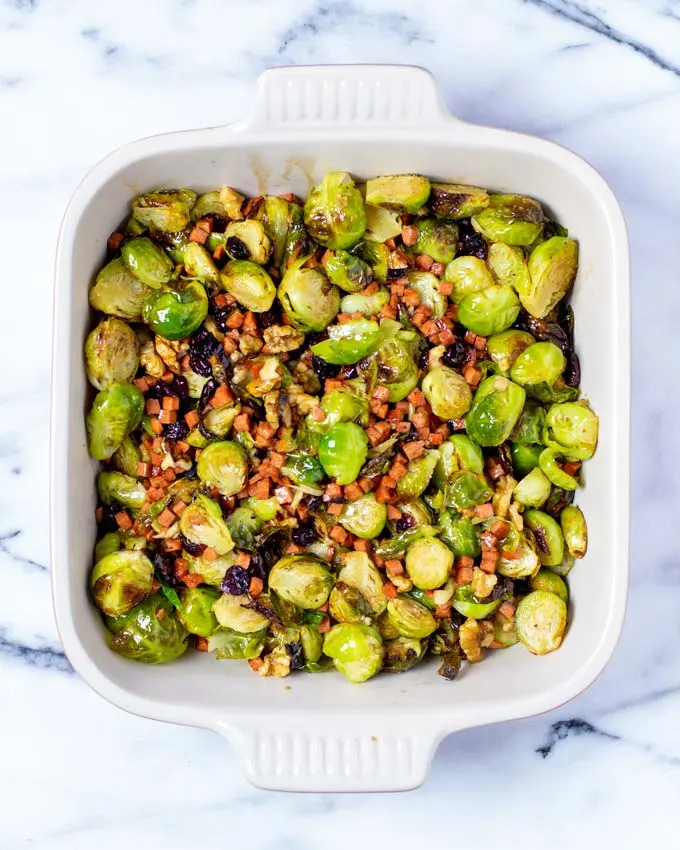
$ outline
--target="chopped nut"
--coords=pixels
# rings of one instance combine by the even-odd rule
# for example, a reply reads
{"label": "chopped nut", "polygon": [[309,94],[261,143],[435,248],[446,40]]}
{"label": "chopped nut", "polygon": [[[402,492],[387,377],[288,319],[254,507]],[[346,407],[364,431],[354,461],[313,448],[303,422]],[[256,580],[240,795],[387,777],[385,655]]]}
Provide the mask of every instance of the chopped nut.
{"label": "chopped nut", "polygon": [[231,187],[225,186],[220,191],[219,198],[225,209],[227,216],[233,220],[240,220],[244,218],[241,208],[245,199],[244,196],[237,192]]}
{"label": "chopped nut", "polygon": [[284,647],[275,647],[272,651],[264,656],[262,660],[263,662],[257,671],[260,676],[272,676],[281,678],[289,675],[290,671],[290,657]]}
{"label": "chopped nut", "polygon": [[305,337],[304,333],[291,326],[277,325],[272,325],[264,330],[263,335],[269,353],[274,354],[285,352],[292,351],[300,347],[304,341]]}
{"label": "chopped nut", "polygon": [[321,388],[320,382],[312,367],[301,361],[295,366],[294,373],[295,379],[301,386],[305,392],[314,395],[320,392]]}
{"label": "chopped nut", "polygon": [[511,502],[508,512],[508,516],[518,531],[522,531],[524,523],[522,514],[520,512],[519,505],[515,502]]}
{"label": "chopped nut", "polygon": [[258,338],[250,334],[242,334],[239,339],[239,349],[244,356],[247,357],[257,354],[263,349],[263,342]]}
{"label": "chopped nut", "polygon": [[181,368],[178,360],[187,353],[189,349],[189,344],[182,340],[173,341],[167,340],[160,336],[156,335],[154,343],[156,351],[169,370],[177,374],[181,373]]}
{"label": "chopped nut", "polygon": [[410,591],[413,587],[413,583],[407,576],[403,575],[390,575],[390,579],[400,593],[404,593]]}
{"label": "chopped nut", "polygon": [[149,340],[142,345],[140,353],[140,362],[148,374],[155,378],[159,378],[165,373],[166,367],[162,359],[156,351],[153,341]]}
{"label": "chopped nut", "polygon": [[469,618],[459,628],[459,640],[460,646],[468,660],[471,662],[477,662],[482,660],[483,656],[482,648],[490,645],[493,640],[493,627],[491,623],[487,621],[479,621]]}
{"label": "chopped nut", "polygon": [[262,398],[269,392],[279,387],[282,381],[283,373],[281,365],[275,357],[267,358],[256,379],[249,382],[246,389],[253,395]]}
{"label": "chopped nut", "polygon": [[309,394],[304,392],[300,386],[296,384],[292,384],[288,390],[290,402],[301,414],[305,415],[312,412],[314,408],[318,407],[319,403],[318,398]]}
{"label": "chopped nut", "polygon": [[483,599],[490,595],[498,580],[496,575],[492,574],[487,574],[476,566],[473,571],[472,585],[471,586],[473,594],[480,599]]}

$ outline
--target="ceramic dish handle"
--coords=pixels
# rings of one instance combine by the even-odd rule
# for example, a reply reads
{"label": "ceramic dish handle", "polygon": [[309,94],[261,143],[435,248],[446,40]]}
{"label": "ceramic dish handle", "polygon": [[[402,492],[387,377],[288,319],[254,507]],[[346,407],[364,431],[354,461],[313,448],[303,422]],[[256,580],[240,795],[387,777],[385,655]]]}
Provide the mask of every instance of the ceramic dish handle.
{"label": "ceramic dish handle", "polygon": [[231,726],[218,724],[218,730],[227,737],[238,755],[248,780],[261,789],[314,792],[363,791],[395,791],[412,789],[422,784],[427,774],[431,760],[441,735],[436,737],[425,730],[417,735],[413,730],[413,721],[407,718],[369,722],[365,718],[353,720],[351,716],[326,718],[326,731],[316,718],[312,725],[297,717],[281,717],[276,730],[270,722],[264,728],[255,721]]}
{"label": "ceramic dish handle", "polygon": [[253,127],[266,127],[268,132],[280,128],[337,126],[340,131],[371,126],[408,126],[440,123],[454,120],[441,99],[432,75],[421,67],[395,65],[353,65],[325,66],[321,65],[274,68],[266,71],[259,77],[254,107],[247,124]]}

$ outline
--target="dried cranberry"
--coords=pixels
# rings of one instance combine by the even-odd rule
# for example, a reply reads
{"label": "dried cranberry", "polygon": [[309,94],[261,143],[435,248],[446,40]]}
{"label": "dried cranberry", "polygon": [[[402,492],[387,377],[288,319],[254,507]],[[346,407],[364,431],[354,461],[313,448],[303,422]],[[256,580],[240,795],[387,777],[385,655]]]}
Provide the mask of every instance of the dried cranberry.
{"label": "dried cranberry", "polygon": [[164,426],[164,436],[174,440],[184,440],[189,433],[189,429],[185,422],[181,421],[168,424]]}
{"label": "dried cranberry", "polygon": [[194,351],[189,353],[189,363],[192,370],[199,375],[203,377],[210,377],[212,374],[212,368],[207,358],[200,353]]}
{"label": "dried cranberry", "polygon": [[217,233],[224,233],[226,229],[227,223],[226,219],[221,215],[217,213],[208,213],[202,218],[212,222],[212,232]]}
{"label": "dried cranberry", "polygon": [[250,251],[244,242],[237,237],[233,236],[226,239],[226,250],[233,259],[238,260],[248,260],[250,257]]}
{"label": "dried cranberry", "polygon": [[356,364],[351,366],[346,366],[344,369],[344,378],[349,380],[357,377],[359,373]]}
{"label": "dried cranberry", "polygon": [[415,523],[413,517],[407,514],[403,514],[401,518],[395,522],[395,529],[397,533],[402,533],[407,530],[413,527]]}
{"label": "dried cranberry", "polygon": [[189,554],[194,557],[199,557],[206,548],[204,544],[198,544],[191,541],[182,534],[180,532],[180,540],[181,540],[183,549]]}
{"label": "dried cranberry", "polygon": [[101,505],[102,511],[102,518],[98,524],[98,529],[101,534],[118,531],[119,527],[114,515],[123,509],[121,505],[117,503],[114,503],[110,505]]}
{"label": "dried cranberry", "polygon": [[213,334],[205,328],[201,328],[191,337],[190,346],[190,352],[196,352],[208,356],[217,352],[221,347],[219,342]]}
{"label": "dried cranberry", "polygon": [[335,378],[339,373],[341,367],[333,364],[329,363],[316,355],[312,355],[312,366],[319,380],[324,380],[330,378]]}
{"label": "dried cranberry", "polygon": [[468,351],[469,347],[462,340],[457,339],[447,347],[441,359],[443,364],[452,368],[461,369],[467,361],[469,356]]}
{"label": "dried cranberry", "polygon": [[177,586],[179,583],[175,576],[175,561],[173,557],[167,553],[159,551],[153,557],[154,567],[158,578],[170,586]]}
{"label": "dried cranberry", "polygon": [[301,669],[305,667],[305,660],[302,646],[300,642],[296,640],[296,642],[284,644],[287,652],[290,657],[290,669],[293,670]]}
{"label": "dried cranberry", "polygon": [[390,282],[397,280],[405,276],[408,270],[405,268],[388,268],[386,275],[386,280]]}
{"label": "dried cranberry", "polygon": [[314,527],[310,524],[301,524],[296,528],[292,530],[292,539],[295,544],[305,547],[310,545],[318,538]]}
{"label": "dried cranberry", "polygon": [[580,379],[581,375],[580,370],[580,362],[578,357],[575,352],[570,350],[567,356],[567,365],[564,374],[564,379],[567,386],[572,387],[578,387],[580,383]]}
{"label": "dried cranberry", "polygon": [[225,593],[236,596],[248,593],[251,576],[247,569],[239,566],[232,566],[226,572],[221,584],[221,588]]}
{"label": "dried cranberry", "polygon": [[230,329],[226,323],[231,310],[230,308],[219,308],[214,310],[213,315],[216,327],[222,332],[225,333],[230,330]]}
{"label": "dried cranberry", "polygon": [[257,317],[260,328],[265,329],[276,323],[281,319],[277,309],[271,309],[257,315]]}
{"label": "dried cranberry", "polygon": [[218,388],[218,383],[214,378],[210,378],[203,387],[199,401],[199,410],[204,410],[207,406]]}
{"label": "dried cranberry", "polygon": [[466,222],[459,222],[459,230],[458,255],[470,255],[486,260],[488,253],[488,246],[482,236],[475,232],[471,225]]}
{"label": "dried cranberry", "polygon": [[172,383],[173,388],[176,392],[174,394],[178,396],[184,400],[188,398],[188,382],[186,378],[182,376],[175,376]]}

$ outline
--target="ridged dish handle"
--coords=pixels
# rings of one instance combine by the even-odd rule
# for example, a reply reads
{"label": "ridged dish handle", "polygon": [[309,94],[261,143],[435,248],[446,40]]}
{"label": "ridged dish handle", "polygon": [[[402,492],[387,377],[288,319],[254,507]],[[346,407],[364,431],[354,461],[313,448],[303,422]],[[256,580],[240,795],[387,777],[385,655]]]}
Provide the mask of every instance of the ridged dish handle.
{"label": "ridged dish handle", "polygon": [[397,65],[321,65],[273,68],[266,71],[259,77],[253,110],[246,124],[265,128],[270,131],[282,128],[333,126],[341,130],[351,130],[358,126],[407,126],[440,124],[446,121],[454,121],[440,97],[435,81],[429,72],[420,67]]}
{"label": "ridged dish handle", "polygon": [[216,726],[234,747],[249,781],[261,788],[272,790],[319,792],[360,791],[396,791],[414,789],[423,783],[440,737],[422,733],[415,734],[410,720],[355,721],[346,716],[332,719],[325,717],[323,730],[316,718],[311,724],[299,718],[281,718],[274,729],[271,724],[264,727],[253,722]]}

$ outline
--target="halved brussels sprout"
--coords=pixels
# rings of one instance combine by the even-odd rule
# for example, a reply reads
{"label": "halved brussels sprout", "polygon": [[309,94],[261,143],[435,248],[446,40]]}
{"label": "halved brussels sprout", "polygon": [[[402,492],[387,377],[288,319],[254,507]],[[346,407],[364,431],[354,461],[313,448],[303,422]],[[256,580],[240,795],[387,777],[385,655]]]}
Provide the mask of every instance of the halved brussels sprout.
{"label": "halved brussels sprout", "polygon": [[96,563],[107,555],[117,552],[123,547],[123,542],[119,531],[109,532],[102,537],[96,544],[94,550],[94,562]]}
{"label": "halved brussels sprout", "polygon": [[538,466],[540,456],[544,449],[542,445],[527,446],[513,442],[510,445],[510,450],[513,467],[513,471],[516,478],[522,478]]}
{"label": "halved brussels sprout", "polygon": [[143,283],[150,287],[157,289],[170,280],[174,271],[174,265],[163,249],[147,237],[137,237],[123,244],[121,250],[121,257],[128,269]]}
{"label": "halved brussels sprout", "polygon": [[509,374],[513,381],[522,386],[543,383],[550,385],[554,384],[562,373],[566,365],[566,360],[560,348],[551,342],[538,342],[530,345],[516,357]]}
{"label": "halved brussels sprout", "polygon": [[526,397],[525,390],[502,376],[490,376],[480,384],[474,397],[472,406],[466,417],[466,429],[469,436],[480,446],[497,446],[507,440],[520,416]]}
{"label": "halved brussels sprout", "polygon": [[458,239],[458,226],[453,222],[436,219],[424,219],[417,222],[418,234],[417,239],[412,249],[416,254],[427,254],[436,262],[447,264],[453,260],[456,254]]}
{"label": "halved brussels sprout", "polygon": [[323,650],[323,635],[319,633],[317,626],[303,623],[300,629],[300,641],[303,650],[305,661],[308,665],[316,663],[320,660]]}
{"label": "halved brussels sprout", "polygon": [[481,450],[466,434],[453,434],[444,445],[450,445],[453,450],[453,457],[457,470],[468,470],[479,474],[483,474],[484,464],[484,458]]}
{"label": "halved brussels sprout", "polygon": [[351,422],[341,422],[330,427],[319,443],[318,454],[320,462],[328,476],[336,479],[338,484],[343,485],[352,483],[357,477],[366,459],[367,453],[368,439],[363,428]]}
{"label": "halved brussels sprout", "polygon": [[507,648],[516,644],[518,640],[515,629],[514,617],[508,617],[504,615],[499,611],[495,611],[492,619],[494,640],[501,644],[501,648]]}
{"label": "halved brussels sprout", "polygon": [[167,289],[163,291],[154,291],[144,304],[142,315],[144,320],[156,334],[168,340],[178,340],[187,337],[200,327],[208,312],[209,304],[205,289],[197,280],[191,280],[178,289]]}
{"label": "halved brussels sprout", "polygon": [[269,620],[265,615],[250,607],[250,598],[247,594],[235,595],[224,593],[213,603],[212,610],[220,626],[240,633],[249,635],[260,631],[269,627]]}
{"label": "halved brussels sprout", "polygon": [[189,633],[208,638],[213,634],[218,627],[218,623],[212,608],[220,595],[218,591],[212,588],[202,587],[195,588],[184,588],[178,593],[183,607],[177,609],[177,616]]}
{"label": "halved brussels sprout", "polygon": [[460,510],[487,503],[492,497],[493,493],[484,476],[467,470],[463,470],[453,474],[446,488],[446,506]]}
{"label": "halved brussels sprout", "polygon": [[296,484],[310,487],[314,487],[322,482],[326,476],[323,468],[317,458],[311,455],[299,454],[292,453],[287,455],[285,465],[281,471]]}
{"label": "halved brussels sprout", "polygon": [[488,207],[472,217],[471,222],[475,230],[491,242],[503,242],[510,245],[521,246],[528,246],[534,243],[541,234],[545,218],[541,205],[536,201],[525,196],[509,194],[490,195]]}
{"label": "halved brussels sprout", "polygon": [[241,405],[226,404],[216,408],[210,407],[203,416],[202,423],[204,430],[217,437],[226,437],[231,429],[235,418],[241,412]]}
{"label": "halved brussels sprout", "polygon": [[522,249],[513,247],[502,242],[494,242],[489,248],[487,259],[487,265],[498,284],[512,286],[519,294],[528,292],[531,286],[528,267]]}
{"label": "halved brussels sprout", "polygon": [[[155,594],[142,602],[116,621],[113,635],[109,641],[109,648],[123,657],[139,662],[155,664],[169,662],[181,656],[187,649],[187,632],[176,616],[172,604],[160,594]],[[109,628],[114,624],[108,622]]]}
{"label": "halved brussels sprout", "polygon": [[344,556],[343,565],[338,575],[338,580],[350,587],[356,588],[361,594],[373,615],[379,615],[387,608],[387,598],[384,591],[382,576],[366,553],[351,551]]}
{"label": "halved brussels sprout", "polygon": [[394,403],[402,400],[417,386],[419,379],[418,367],[414,358],[418,336],[416,332],[403,330],[398,322],[383,320],[380,325],[382,334],[378,349],[370,356],[374,359],[379,383],[387,387],[390,391],[389,402]]}
{"label": "halved brussels sprout", "polygon": [[139,425],[144,411],[144,396],[134,385],[126,383],[116,383],[97,393],[87,418],[88,448],[91,456],[98,460],[108,460],[119,447],[126,436]]}
{"label": "halved brussels sprout", "polygon": [[357,422],[362,425],[368,424],[369,409],[367,399],[356,395],[349,389],[344,387],[332,391],[322,396],[321,406],[327,416],[323,425],[334,425],[340,422]]}
{"label": "halved brussels sprout", "polygon": [[578,244],[575,240],[565,237],[555,236],[542,243],[532,250],[528,263],[530,286],[527,290],[519,289],[520,300],[525,309],[536,318],[544,318],[569,291],[576,275],[578,263]]}
{"label": "halved brussels sprout", "polygon": [[325,274],[316,269],[302,268],[295,265],[287,270],[278,288],[278,297],[287,316],[293,325],[304,332],[325,330],[338,314],[340,303],[340,292],[328,279]]}
{"label": "halved brussels sprout", "polygon": [[402,637],[399,637],[384,643],[384,657],[383,668],[385,672],[403,672],[409,670],[414,666],[424,657],[427,646],[427,642],[422,640]]}
{"label": "halved brussels sprout", "polygon": [[119,256],[111,261],[98,272],[95,282],[89,292],[89,303],[95,310],[124,319],[135,321],[141,318],[144,304],[153,291],[134,276],[127,268]]}
{"label": "halved brussels sprout", "polygon": [[214,651],[217,660],[239,660],[255,658],[261,655],[265,644],[266,630],[264,629],[248,634],[243,634],[233,630],[221,627],[208,638],[208,648],[210,652]]}
{"label": "halved brussels sprout", "polygon": [[542,435],[545,422],[545,409],[535,401],[528,399],[525,405],[519,420],[512,433],[512,441],[522,446],[532,446],[536,444],[542,443]]}
{"label": "halved brussels sprout", "polygon": [[346,505],[338,520],[341,525],[354,535],[363,539],[372,539],[376,537],[383,531],[387,516],[386,505],[377,502],[374,493],[368,492]]}
{"label": "halved brussels sprout", "polygon": [[226,218],[228,214],[223,203],[220,198],[220,191],[216,190],[200,195],[191,211],[191,217],[192,221],[197,221],[202,218],[211,214]]}
{"label": "halved brussels sprout", "polygon": [[340,623],[332,627],[325,635],[323,647],[324,654],[332,658],[334,666],[352,683],[362,683],[377,673],[381,669],[383,657],[382,637],[377,629],[361,624]]}
{"label": "halved brussels sprout", "polygon": [[243,220],[242,206],[245,200],[244,196],[231,187],[224,186],[220,189],[219,196],[219,201],[223,204],[227,217],[233,220]]}
{"label": "halved brussels sprout", "polygon": [[539,468],[534,468],[524,477],[519,482],[516,486],[513,493],[513,498],[522,505],[528,507],[540,508],[549,497],[551,489],[551,484],[544,474]]}
{"label": "halved brussels sprout", "polygon": [[262,265],[267,262],[271,247],[270,241],[266,234],[262,223],[254,219],[239,221],[232,221],[227,227],[225,233],[225,246],[227,254],[234,260],[241,261],[249,261],[253,263]]}
{"label": "halved brussels sprout", "polygon": [[377,348],[381,336],[379,326],[377,322],[365,319],[358,319],[331,326],[328,330],[329,338],[312,346],[311,351],[326,362],[337,365],[348,365],[356,363],[369,355]]}
{"label": "halved brussels sprout", "polygon": [[552,449],[546,448],[541,451],[538,459],[538,463],[541,470],[551,483],[556,487],[562,490],[571,491],[578,489],[579,485],[579,481],[573,476],[564,471],[558,464],[555,453]]}
{"label": "halved brussels sprout", "polygon": [[589,408],[585,402],[555,404],[550,407],[546,416],[543,432],[543,440],[544,444],[570,460],[585,460],[591,458],[595,451],[597,446],[599,427],[599,420],[596,414]]}
{"label": "halved brussels sprout", "polygon": [[473,593],[471,584],[464,584],[456,587],[452,602],[452,607],[459,613],[465,617],[479,620],[485,618],[495,611],[501,603],[501,598],[487,602],[480,601]]}
{"label": "halved brussels sprout", "polygon": [[487,353],[492,361],[504,375],[508,376],[512,365],[523,351],[533,345],[535,341],[532,335],[525,331],[510,329],[490,337],[487,342]]}
{"label": "halved brussels sprout", "polygon": [[457,320],[466,328],[483,336],[488,336],[502,332],[511,326],[518,316],[520,308],[519,300],[514,290],[508,286],[498,286],[494,285],[465,296],[459,303],[458,308]]}
{"label": "halved brussels sprout", "polygon": [[465,556],[475,558],[481,554],[481,543],[479,526],[457,513],[448,510],[441,513],[438,520],[438,525],[442,529],[441,538],[451,550],[455,556]]}
{"label": "halved brussels sprout", "polygon": [[394,558],[404,554],[410,545],[416,540],[421,538],[438,536],[440,530],[431,526],[419,526],[421,527],[411,528],[403,532],[396,534],[392,538],[384,539],[376,544],[374,550],[376,555],[384,559]]}
{"label": "halved brussels sprout", "polygon": [[467,296],[484,290],[495,285],[494,279],[483,260],[473,256],[462,256],[455,259],[447,265],[443,278],[454,286],[450,299],[455,303],[459,303]]}
{"label": "halved brussels sprout", "polygon": [[111,317],[101,321],[88,336],[84,348],[87,375],[89,382],[99,390],[103,390],[115,383],[129,381],[135,374],[139,365],[139,348],[136,335],[129,325],[117,318]]}
{"label": "halved brussels sprout", "polygon": [[163,191],[144,194],[137,197],[132,205],[133,215],[137,222],[151,229],[166,232],[178,232],[184,230],[190,222],[190,211],[196,200],[196,194],[190,190],[183,189],[176,191]]}
{"label": "halved brussels sprout", "polygon": [[560,527],[554,518],[543,512],[532,508],[524,513],[524,523],[533,533],[540,562],[544,566],[556,566],[562,562],[564,551],[564,540]]}
{"label": "halved brussels sprout", "polygon": [[213,560],[209,560],[202,556],[196,557],[190,556],[187,552],[183,552],[182,557],[187,561],[189,574],[201,577],[202,583],[218,588],[220,588],[223,580],[228,569],[235,565],[237,556],[233,550],[228,553]]}
{"label": "halved brussels sprout", "polygon": [[153,565],[147,556],[141,551],[124,549],[104,556],[95,565],[90,578],[90,586],[95,603],[104,614],[115,617],[125,614],[151,593],[153,578]]}
{"label": "halved brussels sprout", "polygon": [[569,593],[565,582],[562,577],[552,570],[547,568],[541,568],[536,575],[532,576],[529,581],[529,586],[532,591],[545,591],[553,593],[561,599],[567,605],[569,600]]}
{"label": "halved brussels sprout", "polygon": [[368,625],[372,624],[373,613],[367,601],[356,587],[347,584],[339,579],[332,588],[328,602],[328,611],[333,620],[343,623],[364,623]]}
{"label": "halved brussels sprout", "polygon": [[428,485],[438,461],[438,453],[434,450],[427,452],[420,457],[409,462],[406,475],[397,482],[397,492],[400,498],[405,499],[413,499],[419,496],[424,492]]}
{"label": "halved brussels sprout", "polygon": [[350,293],[357,292],[370,284],[373,278],[371,266],[358,257],[343,250],[338,250],[325,260],[324,269],[330,281],[344,291]]}
{"label": "halved brussels sprout", "polygon": [[443,317],[446,311],[448,305],[447,298],[439,292],[439,279],[433,274],[429,272],[413,270],[408,272],[407,276],[409,281],[408,286],[416,292],[419,296],[421,304],[427,307],[432,311],[432,315],[434,319],[439,319]]}
{"label": "halved brussels sprout", "polygon": [[223,288],[236,298],[239,303],[248,310],[258,313],[266,312],[271,309],[276,296],[276,288],[269,274],[260,266],[253,262],[246,260],[231,260],[224,268],[221,273],[221,281]]}
{"label": "halved brussels sprout", "polygon": [[219,283],[220,275],[218,270],[210,254],[204,246],[192,241],[188,241],[184,247],[182,253],[182,261],[184,265],[186,276],[197,278],[202,282]]}
{"label": "halved brussels sprout", "polygon": [[97,487],[100,498],[103,503],[109,505],[117,503],[129,508],[140,509],[146,500],[146,491],[142,484],[134,478],[121,472],[111,471],[101,471],[97,479]]}
{"label": "halved brussels sprout", "polygon": [[563,535],[569,554],[575,558],[582,558],[586,555],[588,541],[587,526],[585,518],[581,510],[576,506],[571,505],[564,508],[560,515],[560,523]]}
{"label": "halved brussels sprout", "polygon": [[434,215],[440,218],[455,219],[464,219],[479,213],[489,205],[489,196],[486,190],[476,187],[459,184],[433,183],[430,201],[430,207]]}
{"label": "halved brussels sprout", "polygon": [[542,655],[557,649],[561,644],[567,621],[567,608],[565,602],[555,594],[547,591],[537,590],[527,595],[519,602],[515,614],[515,620],[516,632],[519,639],[533,654]]}
{"label": "halved brussels sprout", "polygon": [[390,249],[384,244],[365,238],[355,247],[354,252],[366,262],[370,264],[372,268],[374,279],[381,282],[386,282],[390,259]]}
{"label": "halved brussels sprout", "polygon": [[423,379],[421,387],[426,398],[436,416],[445,420],[462,418],[468,411],[472,403],[472,392],[464,378],[457,372],[447,366],[439,366],[429,370]]}
{"label": "halved brussels sprout", "polygon": [[389,303],[390,295],[386,289],[382,288],[371,295],[366,295],[359,293],[355,293],[346,295],[341,299],[340,308],[341,312],[352,314],[358,312],[367,317],[378,315],[384,306]]}
{"label": "halved brussels sprout", "polygon": [[414,585],[422,590],[432,590],[444,584],[447,580],[453,564],[454,557],[452,552],[446,545],[436,538],[426,538],[414,542],[407,551],[405,561],[406,570]]}
{"label": "halved brussels sprout", "polygon": [[273,590],[283,599],[303,609],[315,609],[324,604],[327,600],[333,585],[333,579],[326,565],[320,560],[308,555],[290,555],[282,558],[272,567],[269,576],[269,587]]}
{"label": "halved brussels sprout", "polygon": [[415,213],[426,204],[430,193],[430,181],[425,177],[413,174],[405,174],[376,177],[366,181],[365,194],[367,204],[377,205],[410,213]]}
{"label": "halved brussels sprout", "polygon": [[268,195],[261,206],[260,211],[261,220],[266,234],[272,244],[271,261],[274,266],[280,267],[284,260],[289,228],[289,202],[282,198]]}
{"label": "halved brussels sprout", "polygon": [[367,223],[366,229],[361,240],[383,243],[400,235],[402,227],[400,213],[384,207],[365,204]]}
{"label": "halved brussels sprout", "polygon": [[304,206],[304,222],[310,234],[317,242],[331,249],[348,249],[357,243],[366,229],[366,215],[361,194],[348,173],[339,171],[326,174],[320,183],[311,190]]}
{"label": "halved brussels sprout", "polygon": [[228,528],[235,546],[243,549],[254,550],[256,537],[261,530],[264,522],[258,517],[252,509],[241,504],[229,516],[226,520],[227,529]]}
{"label": "halved brussels sprout", "polygon": [[387,604],[387,611],[389,620],[400,636],[419,639],[427,637],[437,629],[437,622],[427,607],[407,596],[399,596],[394,599],[390,599]]}
{"label": "halved brussels sprout", "polygon": [[513,579],[522,578],[536,574],[540,568],[541,562],[529,538],[523,533],[518,532],[512,535],[512,539],[506,539],[500,551],[500,557],[495,571],[499,574]]}
{"label": "halved brussels sprout", "polygon": [[211,548],[219,555],[225,555],[235,547],[229,531],[224,521],[219,504],[203,494],[197,494],[194,499],[183,512],[180,518],[180,531],[190,542],[207,546]]}
{"label": "halved brussels sprout", "polygon": [[215,487],[221,495],[228,497],[235,495],[242,490],[245,484],[248,470],[248,462],[245,452],[238,443],[231,441],[220,441],[211,444],[202,450],[197,466],[197,473],[202,482],[210,487]]}

